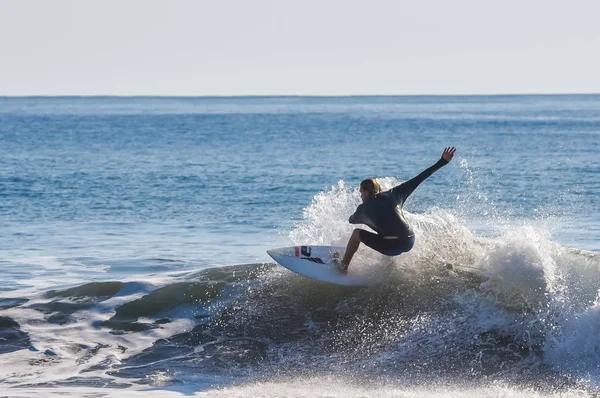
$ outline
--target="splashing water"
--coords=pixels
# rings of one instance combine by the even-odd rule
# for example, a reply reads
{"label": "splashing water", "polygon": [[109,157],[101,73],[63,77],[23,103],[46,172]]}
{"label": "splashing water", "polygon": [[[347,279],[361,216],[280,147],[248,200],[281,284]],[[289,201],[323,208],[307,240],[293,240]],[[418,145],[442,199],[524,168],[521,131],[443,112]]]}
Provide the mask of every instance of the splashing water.
{"label": "splashing water", "polygon": [[[404,211],[406,218],[415,231],[417,242],[412,251],[390,259],[362,245],[356,257],[357,266],[378,267],[386,277],[380,278],[405,289],[411,284],[418,289],[419,300],[426,302],[425,296],[432,291],[445,292],[436,298],[444,297],[456,307],[453,311],[438,313],[433,317],[420,317],[411,321],[413,337],[407,340],[426,340],[429,354],[436,357],[440,346],[464,345],[473,335],[480,343],[484,335],[488,342],[503,343],[516,348],[529,369],[548,364],[553,370],[572,372],[582,378],[598,380],[600,364],[600,340],[597,333],[599,316],[598,293],[600,263],[596,254],[567,248],[552,241],[549,233],[537,221],[533,225],[511,226],[507,221],[501,234],[491,237],[477,237],[459,217],[439,208],[432,208],[420,215]],[[304,212],[304,219],[288,234],[291,244],[345,244],[353,228],[346,220],[360,202],[357,189],[350,189],[341,180],[337,186],[318,194]],[[410,343],[402,343],[404,357],[423,356],[423,345],[412,349]],[[384,191],[399,183],[390,177],[378,179]],[[451,342],[445,340],[449,330],[457,330],[457,335],[467,336]],[[381,264],[392,264],[396,273]],[[391,355],[389,351],[383,356],[389,361]],[[452,272],[442,265],[452,265]],[[497,212],[494,221],[501,216]],[[486,361],[480,357],[480,364]]]}
{"label": "splashing water", "polygon": [[[5,310],[0,326],[12,345],[0,364],[12,373],[2,382],[21,387],[102,383],[109,386],[132,388],[131,382],[158,388],[186,385],[197,389],[226,385],[231,378],[248,384],[220,391],[243,394],[276,385],[292,395],[321,380],[312,376],[328,374],[336,384],[349,375],[360,384],[346,387],[347,395],[365,396],[364,386],[376,380],[382,386],[381,395],[397,396],[402,391],[417,391],[429,383],[448,383],[456,389],[450,396],[461,396],[478,391],[483,396],[537,396],[518,386],[554,389],[563,385],[570,394],[574,385],[595,392],[600,382],[599,296],[600,263],[596,254],[560,246],[539,224],[508,227],[495,236],[477,236],[462,216],[434,206],[421,213],[404,212],[418,239],[412,251],[390,259],[361,245],[354,266],[372,270],[381,282],[375,288],[356,291],[314,282],[273,265],[251,265],[208,269],[201,272],[158,275],[145,281],[101,282],[25,297],[6,297],[0,302]],[[287,237],[290,244],[344,245],[354,227],[346,221],[360,202],[358,191],[342,182],[316,195]],[[508,390],[478,390],[480,381],[488,377],[508,382]],[[256,382],[257,375],[274,374],[282,381]],[[399,183],[393,178],[381,178],[383,190]],[[424,393],[435,396],[441,392],[430,388]]]}

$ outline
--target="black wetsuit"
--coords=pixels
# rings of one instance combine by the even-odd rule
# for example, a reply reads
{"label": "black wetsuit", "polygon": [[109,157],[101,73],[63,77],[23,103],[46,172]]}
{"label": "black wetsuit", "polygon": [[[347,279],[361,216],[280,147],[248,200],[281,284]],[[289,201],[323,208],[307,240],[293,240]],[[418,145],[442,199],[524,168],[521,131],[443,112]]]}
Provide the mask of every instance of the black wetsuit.
{"label": "black wetsuit", "polygon": [[[365,224],[378,233],[374,234],[364,230],[360,231],[361,242],[372,248],[384,254],[393,256],[411,250],[414,244],[414,233],[404,217],[402,210],[403,204],[408,197],[422,182],[436,171],[448,163],[442,157],[438,162],[415,177],[387,191],[382,192],[366,200],[363,204],[359,205],[355,213],[348,219],[351,224]],[[394,239],[384,239],[384,237],[397,237]]]}

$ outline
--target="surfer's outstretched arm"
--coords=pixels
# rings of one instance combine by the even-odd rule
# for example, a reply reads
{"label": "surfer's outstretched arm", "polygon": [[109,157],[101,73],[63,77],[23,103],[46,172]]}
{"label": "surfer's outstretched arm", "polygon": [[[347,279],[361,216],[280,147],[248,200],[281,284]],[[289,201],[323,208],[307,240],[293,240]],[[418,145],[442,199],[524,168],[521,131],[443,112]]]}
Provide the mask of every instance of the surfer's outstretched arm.
{"label": "surfer's outstretched arm", "polygon": [[428,168],[415,177],[395,187],[391,190],[393,195],[396,200],[397,204],[402,205],[404,202],[421,183],[439,169],[450,162],[454,155],[456,148],[454,147],[446,147],[440,159],[432,166]]}

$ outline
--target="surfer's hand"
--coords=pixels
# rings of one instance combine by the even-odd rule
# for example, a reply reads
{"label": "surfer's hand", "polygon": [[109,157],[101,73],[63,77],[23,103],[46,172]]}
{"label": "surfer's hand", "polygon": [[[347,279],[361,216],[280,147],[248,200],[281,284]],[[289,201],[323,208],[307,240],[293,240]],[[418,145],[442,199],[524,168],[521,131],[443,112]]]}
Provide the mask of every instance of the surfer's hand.
{"label": "surfer's hand", "polygon": [[442,155],[442,158],[448,162],[450,162],[452,159],[456,150],[456,148],[454,147],[446,147]]}

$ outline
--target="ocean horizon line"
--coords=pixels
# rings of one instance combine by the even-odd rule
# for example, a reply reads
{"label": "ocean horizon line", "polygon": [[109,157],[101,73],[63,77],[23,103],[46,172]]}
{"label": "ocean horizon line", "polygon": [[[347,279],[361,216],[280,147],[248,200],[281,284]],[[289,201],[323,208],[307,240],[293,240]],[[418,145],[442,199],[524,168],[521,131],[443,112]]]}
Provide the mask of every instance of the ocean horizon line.
{"label": "ocean horizon line", "polygon": [[230,99],[234,98],[238,99],[269,98],[402,98],[435,97],[445,97],[449,98],[456,97],[553,97],[598,96],[600,93],[497,93],[495,94],[351,94],[347,95],[325,94],[263,94],[258,95],[251,94],[229,95],[174,95],[150,94],[146,95],[94,94],[84,94],[80,95],[76,94],[38,95],[0,95],[0,99],[26,99],[49,98],[88,98],[92,99],[96,98],[163,98],[167,99],[172,98],[197,99]]}

